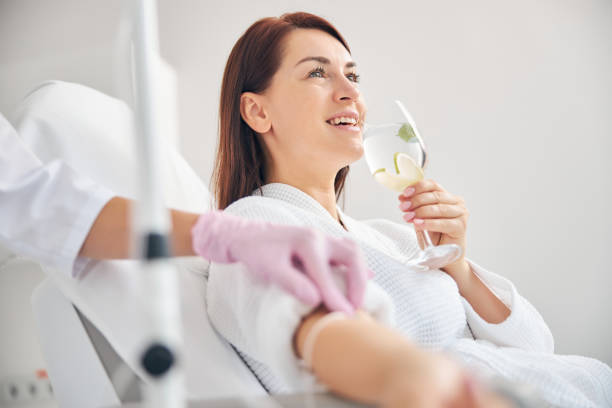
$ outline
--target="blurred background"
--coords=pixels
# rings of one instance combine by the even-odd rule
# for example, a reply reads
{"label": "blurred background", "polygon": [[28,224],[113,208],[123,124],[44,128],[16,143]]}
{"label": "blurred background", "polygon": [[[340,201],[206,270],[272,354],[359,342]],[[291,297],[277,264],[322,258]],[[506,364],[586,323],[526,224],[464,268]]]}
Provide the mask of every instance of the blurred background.
{"label": "blurred background", "polygon": [[[511,279],[522,294],[536,306],[550,327],[556,340],[556,353],[590,356],[612,365],[612,271],[609,254],[612,249],[612,217],[608,214],[612,193],[612,163],[607,156],[612,152],[612,3],[608,0],[554,0],[498,2],[483,0],[447,1],[381,0],[374,2],[313,1],[233,1],[159,0],[160,43],[162,56],[177,74],[181,152],[205,182],[209,182],[216,143],[219,89],[225,61],[235,41],[256,19],[292,11],[308,11],[329,19],[347,39],[359,68],[370,121],[385,120],[384,113],[394,99],[401,99],[414,117],[431,153],[428,174],[451,192],[464,197],[471,214],[468,230],[468,257],[480,265]],[[56,0],[50,3],[32,0],[0,0],[0,111],[9,118],[16,105],[39,81],[54,79],[82,83],[111,95],[118,95],[113,76],[114,47],[123,4],[121,0]],[[30,296],[43,274],[16,275],[0,267],[0,379],[30,374],[44,367],[31,317]],[[402,222],[395,195],[373,182],[363,159],[353,165],[345,198],[345,210],[357,219],[381,217]]]}

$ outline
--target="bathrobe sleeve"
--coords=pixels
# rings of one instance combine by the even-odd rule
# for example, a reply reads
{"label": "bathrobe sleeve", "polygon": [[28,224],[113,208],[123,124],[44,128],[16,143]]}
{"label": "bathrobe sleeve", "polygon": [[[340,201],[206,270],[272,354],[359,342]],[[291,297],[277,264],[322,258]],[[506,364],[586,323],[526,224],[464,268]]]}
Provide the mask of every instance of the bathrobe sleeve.
{"label": "bathrobe sleeve", "polygon": [[[210,319],[216,330],[238,350],[268,367],[273,374],[284,382],[288,390],[296,391],[304,388],[304,384],[312,383],[304,378],[313,376],[300,366],[301,365],[293,350],[293,336],[302,319],[312,311],[313,307],[304,304],[275,285],[261,281],[252,274],[240,263],[228,264],[219,264],[213,263],[210,270],[207,288],[207,308]],[[300,221],[290,212],[284,209],[270,199],[263,197],[248,197],[227,208],[225,211],[245,217],[285,224],[301,225]],[[363,307],[375,318],[386,323],[391,323],[391,303],[387,295],[373,283],[368,283]]]}
{"label": "bathrobe sleeve", "polygon": [[475,338],[489,341],[500,346],[514,347],[532,351],[539,351],[549,353],[554,353],[554,340],[550,330],[534,306],[518,293],[513,283],[501,276],[486,270],[468,259],[468,261],[473,271],[481,280],[512,312],[503,322],[495,324],[489,323],[482,319],[465,298],[461,298],[464,305],[468,323]]}

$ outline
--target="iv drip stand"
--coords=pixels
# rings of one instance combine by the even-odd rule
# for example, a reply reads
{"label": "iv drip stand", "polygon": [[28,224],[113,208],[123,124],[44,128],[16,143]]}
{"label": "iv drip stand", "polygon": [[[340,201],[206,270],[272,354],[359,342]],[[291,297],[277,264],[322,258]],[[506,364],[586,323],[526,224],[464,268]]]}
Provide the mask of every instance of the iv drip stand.
{"label": "iv drip stand", "polygon": [[159,80],[159,55],[156,0],[132,0],[132,37],[133,44],[135,125],[139,166],[138,183],[141,189],[137,207],[133,214],[136,219],[133,223],[141,251],[143,273],[148,275],[147,295],[152,301],[151,320],[156,336],[144,348],[141,358],[141,365],[148,377],[145,382],[144,395],[147,407],[171,408],[185,408],[184,382],[180,364],[181,332],[176,269],[169,263],[170,251],[169,235],[170,229],[169,214],[163,202],[161,165],[163,157],[160,153],[162,138],[159,118],[165,113],[161,111]]}

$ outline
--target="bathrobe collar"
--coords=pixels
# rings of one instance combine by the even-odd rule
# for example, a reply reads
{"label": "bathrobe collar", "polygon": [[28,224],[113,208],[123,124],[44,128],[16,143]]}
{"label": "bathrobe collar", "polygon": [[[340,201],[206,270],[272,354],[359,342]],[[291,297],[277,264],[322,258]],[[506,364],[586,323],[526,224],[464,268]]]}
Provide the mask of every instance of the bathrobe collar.
{"label": "bathrobe collar", "polygon": [[[322,205],[311,196],[299,189],[290,185],[282,183],[269,183],[254,191],[252,195],[268,197],[286,202],[334,223],[341,231],[346,232],[342,227]],[[339,217],[348,229],[347,218],[337,205],[336,207]]]}

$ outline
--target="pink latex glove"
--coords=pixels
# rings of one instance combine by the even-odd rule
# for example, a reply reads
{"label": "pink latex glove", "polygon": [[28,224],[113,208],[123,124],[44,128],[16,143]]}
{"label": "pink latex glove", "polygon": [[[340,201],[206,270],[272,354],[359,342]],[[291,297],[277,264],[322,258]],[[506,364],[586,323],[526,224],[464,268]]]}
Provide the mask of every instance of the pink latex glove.
{"label": "pink latex glove", "polygon": [[[277,225],[266,222],[249,220],[217,211],[201,214],[191,232],[194,252],[210,261],[223,263],[242,262],[248,270],[264,280],[277,284],[303,302],[314,306],[322,301],[329,310],[351,313],[362,305],[367,280],[372,276],[356,244],[351,239],[330,237],[314,230],[295,226]],[[347,299],[340,291],[333,279],[331,271],[334,266],[336,271],[344,274],[347,291]]]}

